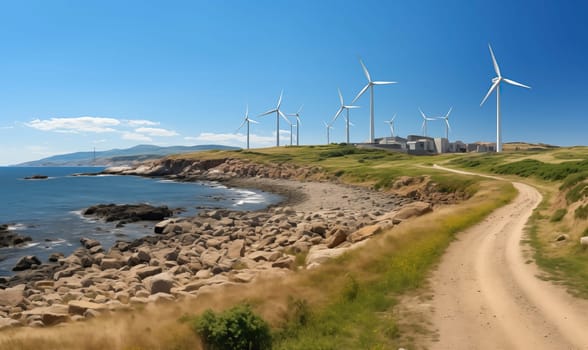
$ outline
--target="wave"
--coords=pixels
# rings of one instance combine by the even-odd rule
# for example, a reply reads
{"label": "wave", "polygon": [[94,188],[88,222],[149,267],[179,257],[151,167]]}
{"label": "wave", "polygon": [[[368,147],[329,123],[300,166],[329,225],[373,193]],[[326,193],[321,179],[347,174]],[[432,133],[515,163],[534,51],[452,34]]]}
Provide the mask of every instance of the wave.
{"label": "wave", "polygon": [[24,224],[20,223],[17,223],[13,224],[9,224],[8,223],[7,230],[12,231],[17,231],[24,230],[28,227]]}
{"label": "wave", "polygon": [[244,198],[236,198],[236,203],[233,204],[233,206],[239,206],[249,204],[257,204],[264,203],[266,200],[265,196],[256,192],[248,190],[236,190],[236,192],[240,195],[244,196]]}

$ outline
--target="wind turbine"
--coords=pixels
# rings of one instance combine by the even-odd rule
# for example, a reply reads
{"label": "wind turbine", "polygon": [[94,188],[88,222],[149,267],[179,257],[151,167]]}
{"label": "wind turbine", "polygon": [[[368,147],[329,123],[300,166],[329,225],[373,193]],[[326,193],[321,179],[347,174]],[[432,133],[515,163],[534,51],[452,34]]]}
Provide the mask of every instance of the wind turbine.
{"label": "wind turbine", "polygon": [[323,122],[326,128],[327,136],[327,145],[331,144],[330,143],[330,129],[334,128],[329,124],[325,122]]}
{"label": "wind turbine", "polygon": [[386,121],[383,122],[389,124],[390,129],[391,133],[391,137],[394,137],[395,130],[394,125],[394,121],[396,117],[396,112],[391,119],[392,120]]}
{"label": "wind turbine", "polygon": [[374,143],[374,96],[373,85],[383,85],[394,84],[397,82],[379,81],[372,81],[369,73],[366,67],[360,58],[359,60],[362,67],[365,75],[368,81],[368,82],[352,101],[352,104],[367,91],[368,87],[370,90],[370,132],[369,137],[370,143]]}
{"label": "wind turbine", "polygon": [[280,116],[285,119],[288,123],[290,123],[286,116],[281,112],[280,108],[282,100],[283,94],[283,90],[282,90],[276,107],[264,113],[260,114],[260,116],[264,116],[275,112],[276,114],[276,147],[279,147],[280,136],[279,135],[280,131],[279,124],[279,120]]}
{"label": "wind turbine", "polygon": [[427,117],[421,109],[419,106],[419,110],[423,118],[422,130],[425,137],[427,136],[427,122],[435,120],[436,118]]}
{"label": "wind turbine", "polygon": [[525,88],[530,89],[530,86],[525,85],[509,79],[502,77],[499,67],[490,44],[488,44],[495,72],[496,72],[497,76],[492,79],[492,85],[484,98],[479,106],[482,106],[493,91],[496,90],[497,104],[496,112],[497,118],[497,134],[496,151],[501,153],[502,149],[501,120],[500,109],[500,83],[503,81],[509,84]]}
{"label": "wind turbine", "polygon": [[301,106],[297,112],[292,114],[287,114],[288,116],[292,116],[296,117],[297,123],[298,124],[295,124],[297,132],[296,135],[296,142],[297,140],[296,146],[299,146],[299,126],[301,125],[300,114],[302,110],[303,106],[302,104]]}
{"label": "wind turbine", "polygon": [[450,129],[451,129],[449,121],[449,116],[451,112],[453,107],[450,107],[450,108],[446,115],[444,115],[446,116],[439,118],[444,120],[446,125],[445,132],[445,138],[448,139],[448,134]]}
{"label": "wind turbine", "polygon": [[350,125],[349,110],[350,109],[360,108],[359,106],[349,105],[345,105],[344,102],[340,89],[338,87],[338,92],[340,100],[340,106],[335,116],[334,117],[332,122],[336,121],[336,120],[343,110],[346,110],[347,114],[346,119],[346,143],[348,144],[350,143],[349,130]]}
{"label": "wind turbine", "polygon": [[249,118],[248,113],[248,104],[246,107],[245,119],[244,120],[237,130],[238,132],[246,123],[247,125],[247,149],[249,149],[250,129],[250,123],[258,124],[258,122]]}

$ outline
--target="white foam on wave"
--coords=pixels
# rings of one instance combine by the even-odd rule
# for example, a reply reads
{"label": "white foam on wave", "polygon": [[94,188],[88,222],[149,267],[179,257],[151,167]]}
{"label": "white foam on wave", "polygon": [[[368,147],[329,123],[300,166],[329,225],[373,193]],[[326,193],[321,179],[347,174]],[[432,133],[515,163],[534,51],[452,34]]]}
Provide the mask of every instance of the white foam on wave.
{"label": "white foam on wave", "polygon": [[7,230],[12,231],[17,231],[26,229],[26,225],[25,225],[21,223],[18,223],[14,224],[10,224],[7,226]]}
{"label": "white foam on wave", "polygon": [[258,193],[252,191],[246,190],[237,190],[236,192],[240,195],[244,196],[244,198],[242,198],[236,199],[236,203],[233,204],[233,206],[239,206],[247,204],[257,204],[265,202],[265,197],[262,195]]}

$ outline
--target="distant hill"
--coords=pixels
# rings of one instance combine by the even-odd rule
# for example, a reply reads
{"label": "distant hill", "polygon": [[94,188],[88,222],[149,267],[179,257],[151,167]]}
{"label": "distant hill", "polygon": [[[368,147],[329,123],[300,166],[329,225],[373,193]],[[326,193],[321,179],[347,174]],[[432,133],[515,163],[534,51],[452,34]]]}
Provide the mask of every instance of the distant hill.
{"label": "distant hill", "polygon": [[102,166],[127,165],[146,160],[160,158],[167,155],[212,150],[232,150],[240,148],[220,145],[173,146],[165,147],[150,145],[139,145],[126,149],[114,149],[105,151],[87,152],[78,152],[53,156],[34,161],[18,164],[15,166]]}

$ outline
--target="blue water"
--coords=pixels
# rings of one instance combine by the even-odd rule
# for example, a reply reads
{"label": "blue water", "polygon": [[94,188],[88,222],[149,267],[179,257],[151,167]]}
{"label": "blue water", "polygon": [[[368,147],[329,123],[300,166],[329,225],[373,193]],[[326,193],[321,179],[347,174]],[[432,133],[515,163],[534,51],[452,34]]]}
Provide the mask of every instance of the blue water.
{"label": "blue water", "polygon": [[[80,246],[79,239],[83,237],[97,238],[107,250],[117,240],[130,240],[152,233],[154,223],[144,222],[129,224],[121,228],[115,228],[116,223],[107,223],[82,217],[80,212],[91,205],[106,203],[127,204],[147,203],[155,206],[166,205],[171,208],[182,208],[186,210],[178,216],[194,215],[199,207],[226,208],[237,210],[258,210],[280,201],[280,196],[256,190],[228,188],[214,183],[181,183],[164,180],[129,176],[71,176],[75,174],[98,172],[102,168],[62,167],[44,167],[40,168],[20,167],[0,167],[0,224],[10,224],[12,229],[33,238],[33,242],[24,247],[12,248],[0,248],[0,275],[9,275],[18,258],[24,255],[35,255],[44,262],[52,252],[61,252],[67,255]],[[24,177],[39,174],[50,176],[45,180],[24,180]]]}

